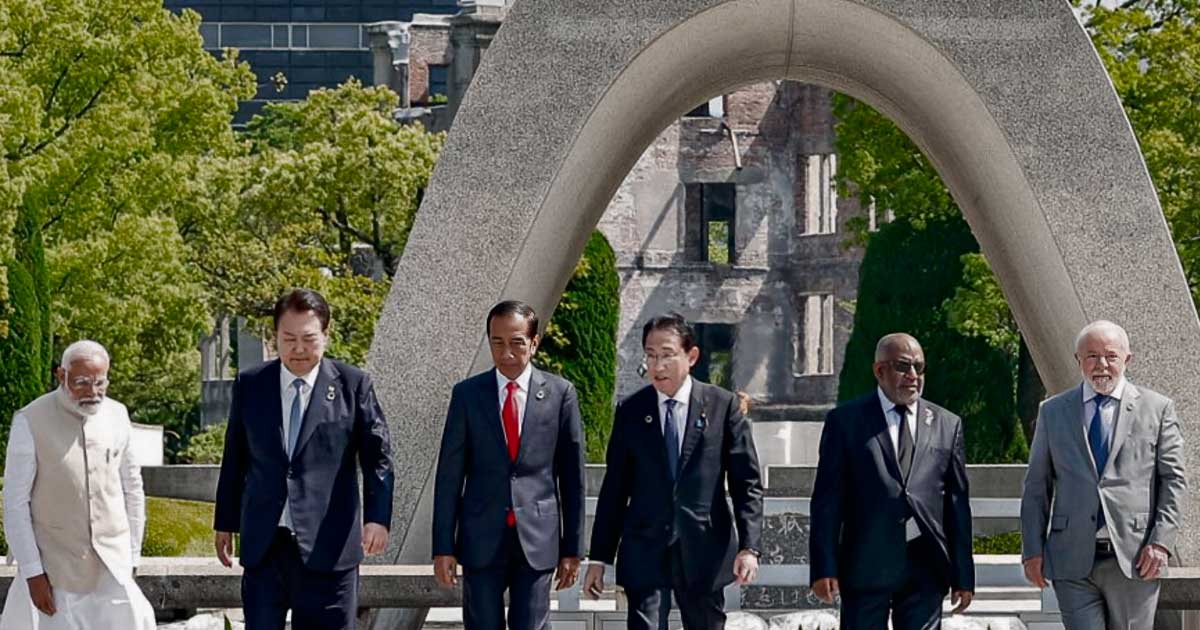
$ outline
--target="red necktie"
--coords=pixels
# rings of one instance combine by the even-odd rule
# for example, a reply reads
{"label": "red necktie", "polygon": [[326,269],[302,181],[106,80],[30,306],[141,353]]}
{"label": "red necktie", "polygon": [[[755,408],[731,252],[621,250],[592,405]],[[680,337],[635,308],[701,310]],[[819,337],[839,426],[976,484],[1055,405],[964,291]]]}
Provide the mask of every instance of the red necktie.
{"label": "red necktie", "polygon": [[[510,381],[507,385],[507,396],[503,406],[502,417],[510,461],[515,463],[519,450],[520,439],[519,435],[517,402],[515,396],[519,386],[516,382]],[[515,525],[515,515],[510,507],[506,519],[507,524],[511,527]]]}

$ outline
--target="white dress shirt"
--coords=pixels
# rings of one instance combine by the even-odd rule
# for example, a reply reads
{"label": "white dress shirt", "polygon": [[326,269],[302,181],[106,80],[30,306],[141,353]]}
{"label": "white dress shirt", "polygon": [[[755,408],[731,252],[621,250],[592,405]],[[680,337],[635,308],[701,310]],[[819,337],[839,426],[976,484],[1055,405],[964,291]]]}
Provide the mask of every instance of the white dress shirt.
{"label": "white dress shirt", "polygon": [[[1126,381],[1122,375],[1112,393],[1100,411],[1103,434],[1109,444],[1110,454],[1117,413],[1124,392]],[[1096,411],[1095,390],[1085,378],[1082,385],[1083,404],[1082,409],[1083,432],[1091,454],[1090,431],[1092,419]],[[1110,539],[1108,527],[1097,529],[1097,539]],[[1097,475],[1102,476],[1104,471],[1099,471]]]}
{"label": "white dress shirt", "polygon": [[[881,388],[877,387],[877,392],[887,423],[889,435],[895,452],[899,458],[899,429],[901,420],[900,413],[895,410],[896,404],[889,400]],[[905,407],[906,412],[904,416],[909,432],[910,442],[915,448],[916,412],[916,403]]]}
{"label": "white dress shirt", "polygon": [[[4,477],[3,499],[4,505],[4,526],[10,550],[10,558],[16,560],[20,575],[26,579],[45,573],[34,533],[31,510],[32,489],[37,472],[37,461],[34,440],[27,417],[18,412],[14,417],[11,425]],[[140,469],[134,457],[132,448],[120,448],[122,454],[119,469],[131,539],[132,567],[139,565],[145,521],[145,505]],[[119,418],[116,414],[127,414],[124,407],[105,399],[96,415],[84,417],[84,423],[113,423],[118,426],[128,426],[128,418]],[[127,441],[131,438],[127,432],[123,439]]]}
{"label": "white dress shirt", "polygon": [[665,436],[665,421],[667,409],[666,400],[676,400],[672,414],[676,430],[676,435],[681,455],[686,425],[690,396],[693,386],[692,378],[688,375],[673,397],[669,397],[656,390],[660,423],[660,429]]}
{"label": "white dress shirt", "polygon": [[[518,428],[517,433],[519,437],[523,432],[523,424],[532,371],[532,365],[526,365],[524,370],[515,381],[519,387],[515,393],[517,408]],[[508,437],[507,432],[503,431],[503,410],[508,394],[507,387],[510,380],[497,369],[494,371],[497,383],[502,433],[507,444]]]}
{"label": "white dress shirt", "polygon": [[[296,394],[296,389],[292,386],[295,379],[300,378],[303,382],[300,392],[300,409],[302,420],[311,399],[314,386],[320,366],[320,361],[308,374],[301,376],[294,375],[281,361],[280,381],[283,433],[283,443],[285,450],[290,442],[290,422],[291,410]],[[290,511],[290,501],[285,496],[285,504],[278,524],[289,529],[293,529]]]}

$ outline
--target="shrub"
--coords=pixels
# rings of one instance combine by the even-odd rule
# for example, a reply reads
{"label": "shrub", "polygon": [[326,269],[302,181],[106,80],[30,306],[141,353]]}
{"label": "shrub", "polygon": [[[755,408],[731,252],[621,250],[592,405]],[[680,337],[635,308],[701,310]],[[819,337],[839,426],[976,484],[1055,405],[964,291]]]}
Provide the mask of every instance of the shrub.
{"label": "shrub", "polygon": [[202,431],[191,436],[187,446],[180,453],[179,459],[181,463],[192,464],[220,464],[224,448],[227,423],[223,422],[207,427]]}

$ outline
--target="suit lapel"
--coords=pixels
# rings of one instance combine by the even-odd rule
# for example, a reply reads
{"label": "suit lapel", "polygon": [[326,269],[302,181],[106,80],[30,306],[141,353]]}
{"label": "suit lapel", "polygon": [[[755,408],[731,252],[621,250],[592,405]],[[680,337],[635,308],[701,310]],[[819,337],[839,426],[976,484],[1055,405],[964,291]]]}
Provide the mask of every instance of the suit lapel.
{"label": "suit lapel", "polygon": [[497,370],[494,368],[480,375],[478,394],[478,404],[483,413],[483,421],[487,426],[486,430],[492,435],[505,460],[509,460],[507,445],[502,422],[497,375]]}
{"label": "suit lapel", "polygon": [[1131,383],[1126,382],[1122,400],[1115,412],[1112,443],[1105,470],[1111,469],[1120,450],[1131,432],[1137,417],[1137,410],[1139,405],[1140,393]]}
{"label": "suit lapel", "polygon": [[300,432],[292,456],[293,460],[300,454],[321,419],[333,417],[333,406],[338,388],[334,385],[340,378],[340,373],[331,361],[322,359],[309,401],[302,420]]}
{"label": "suit lapel", "polygon": [[1083,402],[1083,383],[1078,387],[1074,388],[1065,401],[1064,410],[1060,419],[1064,423],[1064,427],[1070,435],[1073,443],[1075,443],[1080,456],[1087,464],[1086,468],[1092,471],[1097,481],[1099,477],[1096,473],[1095,463],[1090,450],[1085,433],[1082,417],[1084,412]]}
{"label": "suit lapel", "polygon": [[892,476],[898,481],[903,483],[895,449],[890,438],[887,421],[880,403],[878,396],[873,394],[865,400],[865,414],[869,430],[874,432],[885,461],[885,465]]}
{"label": "suit lapel", "polygon": [[702,436],[707,422],[707,416],[704,408],[705,400],[704,389],[707,385],[692,378],[692,390],[690,394],[688,406],[688,413],[684,429],[684,438],[680,456],[678,473],[683,471]]}
{"label": "suit lapel", "polygon": [[521,424],[517,463],[521,462],[527,450],[530,439],[536,432],[541,430],[546,416],[546,380],[544,374],[534,367],[531,371],[530,386],[526,398],[524,418]]}
{"label": "suit lapel", "polygon": [[[908,475],[905,479],[906,484],[912,473],[917,467],[928,450],[932,439],[933,429],[932,423],[936,418],[922,399],[918,399],[914,427],[914,447],[913,460]],[[929,422],[925,422],[928,416]]]}
{"label": "suit lapel", "polygon": [[282,408],[282,390],[280,382],[281,368],[281,363],[278,359],[261,372],[261,378],[265,380],[264,387],[272,387],[276,392],[276,396],[264,396],[261,400],[266,404],[266,408],[261,411],[262,416],[269,425],[276,427],[278,438],[275,442],[279,447],[278,454],[287,459],[287,444],[284,431],[284,420]]}

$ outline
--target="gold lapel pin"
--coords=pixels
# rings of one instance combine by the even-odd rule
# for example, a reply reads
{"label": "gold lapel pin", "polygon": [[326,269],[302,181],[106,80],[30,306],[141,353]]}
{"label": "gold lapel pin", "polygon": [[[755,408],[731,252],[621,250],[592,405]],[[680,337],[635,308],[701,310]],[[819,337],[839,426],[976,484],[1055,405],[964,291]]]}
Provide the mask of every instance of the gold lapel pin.
{"label": "gold lapel pin", "polygon": [[545,392],[544,390],[540,390],[536,393],[535,398],[538,400],[543,400],[545,397]]}
{"label": "gold lapel pin", "polygon": [[336,395],[334,386],[329,386],[327,391],[326,398],[329,402],[335,400]]}

